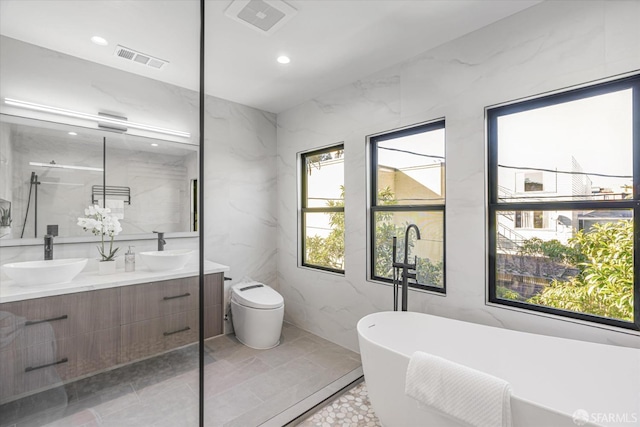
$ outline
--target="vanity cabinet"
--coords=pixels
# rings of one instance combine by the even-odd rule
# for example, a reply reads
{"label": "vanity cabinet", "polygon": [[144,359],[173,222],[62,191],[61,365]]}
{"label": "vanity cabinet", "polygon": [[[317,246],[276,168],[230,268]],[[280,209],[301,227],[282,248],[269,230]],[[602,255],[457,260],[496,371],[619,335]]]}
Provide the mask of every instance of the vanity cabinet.
{"label": "vanity cabinet", "polygon": [[[0,304],[0,402],[60,384],[69,380],[140,359],[198,341],[199,332],[198,276],[175,279]],[[222,334],[223,272],[205,275],[205,338]]]}

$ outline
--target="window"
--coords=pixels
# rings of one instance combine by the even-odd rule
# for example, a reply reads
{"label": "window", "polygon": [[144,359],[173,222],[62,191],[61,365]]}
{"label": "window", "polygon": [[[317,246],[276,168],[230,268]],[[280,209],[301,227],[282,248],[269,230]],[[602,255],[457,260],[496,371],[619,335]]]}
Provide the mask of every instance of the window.
{"label": "window", "polygon": [[[444,266],[445,162],[445,127],[444,120],[371,137],[371,152],[370,265],[370,278],[390,283],[393,277],[392,238],[397,236],[397,261],[404,260],[405,232],[409,224],[415,224],[420,229],[422,253],[417,259],[417,278],[412,287],[445,293]],[[407,255],[410,261],[414,255],[416,235],[411,231]]]}
{"label": "window", "polygon": [[328,148],[301,154],[301,161],[301,194],[301,243],[302,265],[323,270],[344,273],[344,148],[342,144]]}
{"label": "window", "polygon": [[540,211],[515,211],[515,228],[535,228],[540,229],[548,227],[548,222],[547,220],[548,216],[546,212]]}
{"label": "window", "polygon": [[543,183],[542,175],[541,171],[536,173],[524,173],[524,192],[537,191],[543,191],[544,188]]}
{"label": "window", "polygon": [[639,276],[640,256],[636,255],[639,243],[640,199],[640,75],[517,103],[488,109],[489,184],[489,247],[488,266],[490,302],[636,330],[640,330],[640,295]]}

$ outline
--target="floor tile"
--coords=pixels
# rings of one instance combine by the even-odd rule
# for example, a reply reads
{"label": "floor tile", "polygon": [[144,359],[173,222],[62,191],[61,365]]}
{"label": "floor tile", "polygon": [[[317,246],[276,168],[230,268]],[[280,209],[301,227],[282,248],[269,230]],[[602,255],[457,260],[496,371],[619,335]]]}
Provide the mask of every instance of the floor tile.
{"label": "floor tile", "polygon": [[[198,346],[193,345],[118,368],[0,406],[0,427],[129,427],[189,427],[198,424],[199,371]],[[205,397],[205,427],[228,426],[250,427],[264,422],[333,382],[360,364],[357,354],[289,324],[284,323],[280,346],[269,350],[256,350],[243,345],[233,336],[220,336],[206,341],[204,381]]]}

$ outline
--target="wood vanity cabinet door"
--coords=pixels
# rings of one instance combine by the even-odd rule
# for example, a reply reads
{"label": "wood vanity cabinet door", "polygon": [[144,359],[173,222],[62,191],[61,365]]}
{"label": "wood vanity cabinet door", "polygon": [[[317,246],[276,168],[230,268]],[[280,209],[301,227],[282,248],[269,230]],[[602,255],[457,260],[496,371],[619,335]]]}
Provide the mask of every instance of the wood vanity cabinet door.
{"label": "wood vanity cabinet door", "polygon": [[199,292],[198,291],[199,281],[197,276],[185,278],[121,287],[121,300],[122,304],[121,319],[122,324],[127,324],[177,313],[197,309]]}
{"label": "wood vanity cabinet door", "polygon": [[223,334],[223,318],[222,305],[217,305],[213,306],[205,307],[204,315],[205,319],[204,336],[205,339],[217,336]]}
{"label": "wood vanity cabinet door", "polygon": [[204,308],[205,334],[205,339],[223,334],[223,317],[224,279],[223,272],[205,275],[205,289],[204,293],[205,297]]}
{"label": "wood vanity cabinet door", "polygon": [[205,306],[223,305],[223,273],[216,273],[212,274],[205,275]]}

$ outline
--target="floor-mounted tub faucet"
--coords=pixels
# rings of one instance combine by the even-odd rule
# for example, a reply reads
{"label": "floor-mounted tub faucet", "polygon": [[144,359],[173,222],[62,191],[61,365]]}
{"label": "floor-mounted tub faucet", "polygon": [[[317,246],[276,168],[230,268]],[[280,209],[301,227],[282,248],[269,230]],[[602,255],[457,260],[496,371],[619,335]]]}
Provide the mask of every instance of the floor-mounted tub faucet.
{"label": "floor-mounted tub faucet", "polygon": [[164,238],[164,232],[154,231],[152,232],[158,234],[158,251],[163,251],[165,246],[166,242]]}
{"label": "floor-mounted tub faucet", "polygon": [[53,260],[53,235],[48,234],[44,236],[44,260]]}
{"label": "floor-mounted tub faucet", "polygon": [[[395,236],[393,238],[393,251],[392,249],[393,265],[394,269],[397,268],[402,269],[401,300],[401,311],[407,311],[407,310],[409,279],[416,279],[417,271],[416,273],[417,257],[414,260],[414,264],[408,264],[409,234],[411,229],[415,229],[417,240],[421,239],[419,228],[414,224],[410,224],[407,228],[405,233],[404,248],[404,262],[396,262],[396,252],[397,240]],[[397,310],[397,296],[394,302],[394,309]],[[395,281],[395,273],[394,275],[394,283]]]}

